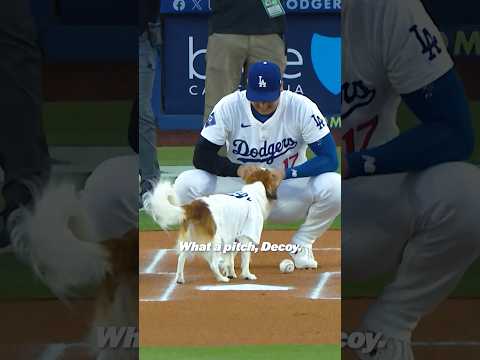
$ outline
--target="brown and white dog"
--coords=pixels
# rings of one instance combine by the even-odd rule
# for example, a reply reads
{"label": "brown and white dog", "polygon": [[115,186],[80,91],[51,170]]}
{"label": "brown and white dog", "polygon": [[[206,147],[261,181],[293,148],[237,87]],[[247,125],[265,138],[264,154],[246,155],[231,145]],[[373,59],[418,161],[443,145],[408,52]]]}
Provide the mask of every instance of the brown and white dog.
{"label": "brown and white dog", "polygon": [[[187,256],[201,253],[208,263],[217,280],[223,282],[236,277],[234,269],[234,258],[237,251],[227,252],[223,251],[238,241],[242,247],[250,243],[259,244],[264,221],[271,211],[272,201],[277,198],[277,189],[281,180],[277,174],[264,169],[257,169],[244,178],[246,185],[242,187],[241,191],[231,194],[216,194],[196,199],[189,203],[182,206],[177,205],[175,193],[171,184],[167,183],[160,183],[156,185],[153,191],[144,197],[144,208],[163,229],[168,229],[173,225],[180,224],[179,235],[177,241],[178,258],[176,278],[177,283],[184,283],[184,267]],[[241,278],[255,280],[256,276],[249,271],[250,251],[242,251],[242,269]],[[187,244],[203,247],[202,251]],[[224,274],[222,274],[220,267],[222,267]]]}
{"label": "brown and white dog", "polygon": [[82,205],[73,186],[69,184],[50,184],[36,200],[31,211],[24,209],[19,222],[12,231],[12,243],[17,254],[30,265],[38,276],[52,291],[60,299],[64,300],[82,288],[87,287],[96,289],[94,314],[86,340],[90,352],[98,359],[137,359],[137,349],[108,348],[98,344],[98,331],[110,327],[133,327],[138,329],[138,229],[133,229],[120,238],[103,240],[98,238],[86,211]]}

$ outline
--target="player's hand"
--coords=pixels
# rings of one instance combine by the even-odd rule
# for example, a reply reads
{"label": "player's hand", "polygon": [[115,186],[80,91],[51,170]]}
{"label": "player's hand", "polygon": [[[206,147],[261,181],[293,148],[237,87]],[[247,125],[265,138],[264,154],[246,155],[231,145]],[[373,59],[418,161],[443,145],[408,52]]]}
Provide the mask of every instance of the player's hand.
{"label": "player's hand", "polygon": [[284,180],[286,175],[285,172],[284,168],[278,168],[274,169],[270,169],[270,172],[274,174],[275,176],[281,180]]}
{"label": "player's hand", "polygon": [[247,165],[242,165],[238,168],[237,173],[237,175],[243,179],[244,179],[257,170],[261,168],[260,167],[256,165],[252,165],[246,164]]}

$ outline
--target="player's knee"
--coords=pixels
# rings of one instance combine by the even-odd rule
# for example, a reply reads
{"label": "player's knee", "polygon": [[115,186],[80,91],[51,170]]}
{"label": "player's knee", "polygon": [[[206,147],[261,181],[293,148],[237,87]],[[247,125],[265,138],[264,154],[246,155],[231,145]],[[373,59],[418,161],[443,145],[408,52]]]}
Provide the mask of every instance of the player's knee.
{"label": "player's knee", "polygon": [[429,223],[434,225],[439,229],[445,229],[443,234],[452,234],[448,238],[453,241],[456,249],[462,248],[464,253],[480,255],[480,223],[477,218],[480,211],[480,193],[476,184],[480,184],[480,169],[465,163],[449,163],[440,165],[426,171],[424,175],[420,177],[415,197],[421,199],[417,206],[421,215],[428,216]]}
{"label": "player's knee", "polygon": [[332,213],[336,215],[340,214],[341,208],[341,178],[339,174],[335,173],[324,173],[312,179],[314,192],[314,201],[319,202],[330,207]]}
{"label": "player's knee", "polygon": [[216,176],[208,173],[202,170],[195,169],[193,170],[189,170],[182,173],[178,176],[174,184],[174,187],[179,203],[184,204],[189,202],[198,197],[208,195],[214,192],[216,185]]}

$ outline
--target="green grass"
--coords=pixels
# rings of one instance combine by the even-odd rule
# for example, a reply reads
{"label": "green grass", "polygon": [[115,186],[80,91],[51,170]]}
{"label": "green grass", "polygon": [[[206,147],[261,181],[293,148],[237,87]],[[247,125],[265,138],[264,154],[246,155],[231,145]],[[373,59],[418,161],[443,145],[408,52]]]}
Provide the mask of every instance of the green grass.
{"label": "green grass", "polygon": [[[2,271],[0,273],[0,300],[14,300],[31,298],[44,299],[49,299],[54,297],[51,291],[34,275],[29,266],[26,265],[18,260],[13,253],[8,253],[0,255],[0,262]],[[92,297],[96,290],[90,287],[85,287],[87,288],[79,289],[73,294],[70,295],[75,298],[79,298]]]}
{"label": "green grass", "polygon": [[340,349],[340,345],[263,345],[261,346],[242,346],[220,347],[181,347],[175,348],[167,347],[163,348],[155,347],[144,347],[140,348],[140,360],[244,360],[289,360],[293,359],[298,360],[333,360],[341,358]]}
{"label": "green grass", "polygon": [[44,105],[43,121],[48,143],[57,146],[124,146],[128,145],[128,127],[130,115],[131,102],[127,101],[112,101],[108,102],[49,102]]}
{"label": "green grass", "polygon": [[171,146],[167,147],[158,147],[157,154],[159,161],[160,166],[192,166],[192,163],[194,147],[192,146]]}
{"label": "green grass", "polygon": [[51,292],[34,276],[29,267],[21,263],[15,258],[13,254],[4,254],[0,256],[1,271],[0,274],[0,299],[5,300],[12,300],[22,298],[29,298],[33,296],[37,298],[51,298],[52,296]]}
{"label": "green grass", "polygon": [[[393,279],[393,275],[386,275],[369,281],[359,282],[342,282],[342,297],[346,298],[359,297],[375,297],[379,295],[384,287]],[[450,297],[459,297],[476,298],[480,297],[480,288],[479,284],[480,274],[480,261],[477,261],[472,265]]]}

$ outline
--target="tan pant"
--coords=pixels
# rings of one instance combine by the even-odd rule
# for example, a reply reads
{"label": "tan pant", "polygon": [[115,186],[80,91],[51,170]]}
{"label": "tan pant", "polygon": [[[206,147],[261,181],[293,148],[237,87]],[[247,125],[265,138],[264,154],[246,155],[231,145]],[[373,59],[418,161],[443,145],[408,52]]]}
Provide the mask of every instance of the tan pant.
{"label": "tan pant", "polygon": [[245,66],[246,73],[250,65],[261,60],[267,60],[276,63],[283,74],[286,66],[285,45],[282,38],[278,34],[260,35],[247,35],[223,34],[213,33],[208,39],[206,73],[205,103],[204,118],[205,120],[219,100],[226,95],[235,91],[240,84],[242,68]]}

